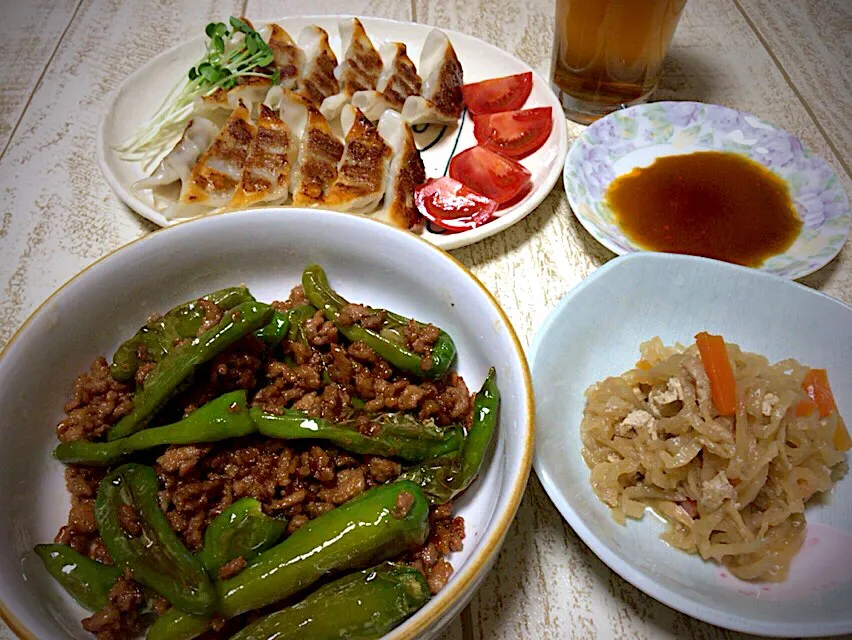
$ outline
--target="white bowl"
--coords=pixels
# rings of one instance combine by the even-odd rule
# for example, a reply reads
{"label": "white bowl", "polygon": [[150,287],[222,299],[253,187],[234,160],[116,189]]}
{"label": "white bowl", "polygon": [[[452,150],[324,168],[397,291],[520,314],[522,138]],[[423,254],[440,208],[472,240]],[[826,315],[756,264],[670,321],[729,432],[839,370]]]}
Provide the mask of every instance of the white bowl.
{"label": "white bowl", "polygon": [[531,465],[533,430],[533,398],[523,350],[508,319],[485,288],[452,257],[412,235],[357,216],[315,211],[270,209],[209,217],[151,234],[102,259],[59,289],[28,319],[0,356],[0,495],[4,495],[4,516],[0,521],[0,613],[20,638],[89,638],[78,622],[87,615],[54,583],[31,552],[35,543],[50,542],[66,519],[70,501],[64,486],[63,467],[49,456],[56,442],[54,429],[74,379],[99,354],[109,354],[155,310],[163,310],[203,292],[245,282],[259,300],[285,299],[307,264],[323,264],[334,287],[350,299],[395,310],[434,323],[451,333],[458,347],[457,369],[473,389],[479,387],[490,365],[496,366],[502,402],[496,445],[478,480],[456,504],[467,525],[463,551],[449,557],[456,571],[446,588],[388,638],[431,637],[467,603],[497,554],[523,494]]}
{"label": "white bowl", "polygon": [[530,355],[537,405],[537,443],[534,467],[550,497],[573,529],[606,564],[630,583],[673,608],[713,624],[740,631],[779,636],[823,636],[852,632],[852,472],[839,482],[825,501],[807,507],[808,540],[794,561],[787,582],[775,585],[756,585],[735,580],[717,566],[672,548],[658,538],[665,525],[651,514],[620,527],[589,487],[589,470],[581,457],[580,425],[585,403],[584,390],[595,382],[633,368],[641,342],[659,334],[665,344],[693,342],[693,335],[703,330],[721,334],[747,351],[763,354],[772,362],[789,357],[812,366],[827,369],[840,412],[849,423],[852,416],[852,309],[820,293],[766,273],[702,258],[654,253],[638,253],[612,260],[568,293],[538,330]]}

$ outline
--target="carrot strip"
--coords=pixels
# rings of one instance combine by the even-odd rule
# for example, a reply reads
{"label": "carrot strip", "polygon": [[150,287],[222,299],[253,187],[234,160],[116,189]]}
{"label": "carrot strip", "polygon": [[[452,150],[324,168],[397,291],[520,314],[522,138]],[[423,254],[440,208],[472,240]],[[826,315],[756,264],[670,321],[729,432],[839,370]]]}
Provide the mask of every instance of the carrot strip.
{"label": "carrot strip", "polygon": [[810,398],[806,398],[799,402],[796,408],[795,415],[798,417],[807,417],[813,414],[817,407],[816,403]]}
{"label": "carrot strip", "polygon": [[825,417],[836,409],[836,404],[828,381],[826,369],[810,369],[805,376],[801,387],[816,404],[821,417]]}
{"label": "carrot strip", "polygon": [[720,415],[731,416],[736,414],[736,385],[733,370],[727,352],[724,340],[722,336],[708,334],[707,332],[701,332],[695,336],[702,363],[710,382],[712,397],[715,406]]}
{"label": "carrot strip", "polygon": [[842,419],[838,415],[838,423],[836,427],[833,439],[835,449],[841,452],[845,452],[852,449],[852,438],[848,432]]}

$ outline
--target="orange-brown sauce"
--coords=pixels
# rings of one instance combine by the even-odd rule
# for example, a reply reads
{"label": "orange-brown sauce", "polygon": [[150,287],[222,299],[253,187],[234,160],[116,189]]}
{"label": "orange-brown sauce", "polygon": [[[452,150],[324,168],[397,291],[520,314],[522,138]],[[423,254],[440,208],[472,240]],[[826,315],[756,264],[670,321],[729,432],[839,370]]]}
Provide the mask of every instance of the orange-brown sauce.
{"label": "orange-brown sauce", "polygon": [[713,151],[658,158],[650,166],[639,168],[616,179],[607,190],[606,198],[619,226],[632,241],[645,249],[702,256],[754,267],[789,248],[799,234],[802,224],[794,209],[787,184],[765,167],[739,154]]}

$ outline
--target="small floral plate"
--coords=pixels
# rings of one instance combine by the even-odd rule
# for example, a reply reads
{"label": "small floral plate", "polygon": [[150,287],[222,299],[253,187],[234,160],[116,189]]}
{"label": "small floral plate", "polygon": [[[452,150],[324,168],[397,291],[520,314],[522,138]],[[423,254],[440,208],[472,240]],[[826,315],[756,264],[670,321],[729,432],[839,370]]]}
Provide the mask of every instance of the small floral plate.
{"label": "small floral plate", "polygon": [[823,267],[839,253],[847,238],[851,221],[848,199],[836,175],[824,160],[805,147],[798,138],[750,114],[718,105],[690,102],[656,102],[617,111],[591,125],[576,139],[567,156],[563,176],[566,194],[574,214],[594,238],[619,255],[643,250],[630,240],[616,224],[614,213],[607,205],[604,197],[609,184],[617,177],[640,167],[649,165],[658,157],[692,153],[698,151],[723,151],[739,153],[765,166],[787,182],[795,208],[804,225],[799,236],[788,250],[765,261],[758,269],[791,279],[801,278]]}

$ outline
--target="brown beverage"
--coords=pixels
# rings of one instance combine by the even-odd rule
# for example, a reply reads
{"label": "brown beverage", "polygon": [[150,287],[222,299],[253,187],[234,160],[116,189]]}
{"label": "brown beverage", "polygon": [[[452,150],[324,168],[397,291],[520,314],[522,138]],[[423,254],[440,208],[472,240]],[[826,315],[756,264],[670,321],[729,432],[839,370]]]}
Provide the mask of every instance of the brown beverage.
{"label": "brown beverage", "polygon": [[567,116],[579,122],[588,123],[618,108],[645,101],[658,83],[662,66],[686,0],[556,0],[556,29],[553,66],[553,80],[561,96]]}

